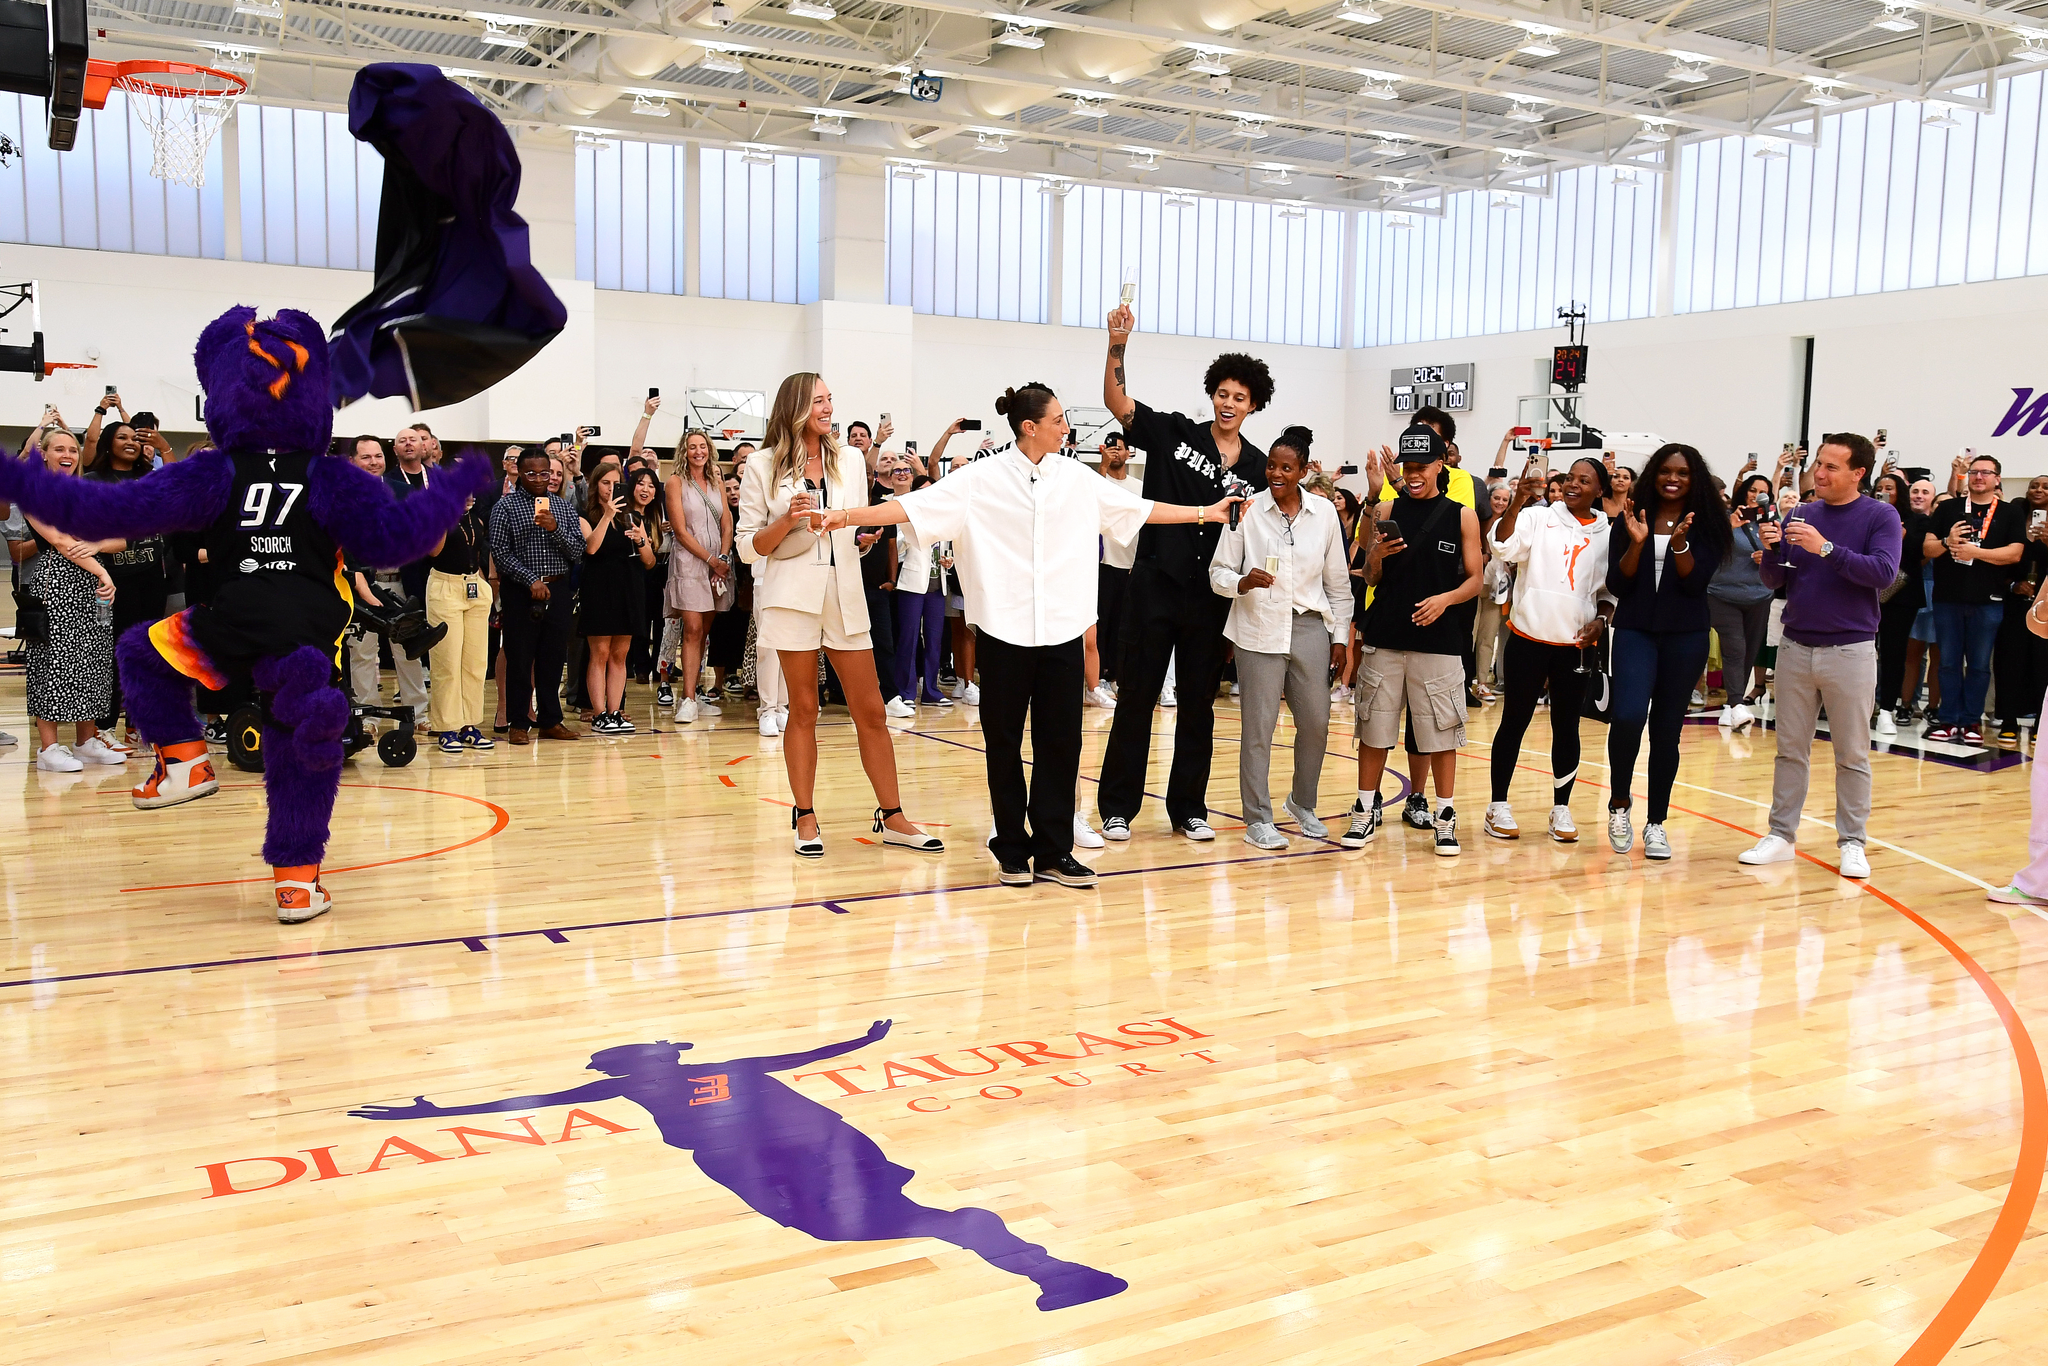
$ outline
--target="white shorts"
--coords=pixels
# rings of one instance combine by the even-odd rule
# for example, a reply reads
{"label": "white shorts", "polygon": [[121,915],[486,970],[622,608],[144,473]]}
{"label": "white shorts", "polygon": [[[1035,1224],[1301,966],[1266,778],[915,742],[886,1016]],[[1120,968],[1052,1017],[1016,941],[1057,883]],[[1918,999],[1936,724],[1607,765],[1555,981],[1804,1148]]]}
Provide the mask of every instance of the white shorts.
{"label": "white shorts", "polygon": [[813,651],[821,648],[838,651],[872,650],[871,632],[864,630],[849,635],[840,609],[835,567],[827,581],[821,613],[812,613],[792,608],[765,606],[760,609],[756,648],[780,651]]}

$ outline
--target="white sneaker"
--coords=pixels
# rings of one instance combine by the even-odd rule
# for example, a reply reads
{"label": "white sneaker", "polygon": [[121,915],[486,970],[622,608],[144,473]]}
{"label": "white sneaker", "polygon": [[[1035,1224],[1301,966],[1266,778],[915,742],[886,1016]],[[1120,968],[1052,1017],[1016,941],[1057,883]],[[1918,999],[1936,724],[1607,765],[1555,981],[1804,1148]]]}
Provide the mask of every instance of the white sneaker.
{"label": "white sneaker", "polygon": [[967,706],[978,706],[981,700],[981,694],[978,685],[968,682],[963,687],[959,695],[959,700]]}
{"label": "white sneaker", "polygon": [[1269,822],[1260,822],[1247,825],[1242,840],[1247,844],[1263,850],[1274,851],[1285,850],[1290,846],[1285,836],[1280,833],[1275,825]]}
{"label": "white sneaker", "polygon": [[1233,682],[1231,686],[1230,697],[1237,698],[1241,696],[1241,685],[1237,682]]}
{"label": "white sneaker", "polygon": [[1872,734],[1881,737],[1897,736],[1898,728],[1893,713],[1887,709],[1879,709],[1876,713],[1872,727]]}
{"label": "white sneaker", "polygon": [[692,724],[698,717],[699,705],[696,699],[692,697],[686,697],[676,705],[673,720],[679,724]]}
{"label": "white sneaker", "polygon": [[1177,700],[1175,689],[1170,686],[1162,689],[1159,698],[1158,705],[1163,708],[1177,708]]}
{"label": "white sneaker", "polygon": [[1328,837],[1328,826],[1310,809],[1296,804],[1290,799],[1285,802],[1285,809],[1293,816],[1304,835],[1310,838],[1320,839]]}
{"label": "white sneaker", "polygon": [[52,772],[80,772],[85,765],[63,745],[53,743],[39,752],[36,762],[37,769]]}
{"label": "white sneaker", "polygon": [[1777,836],[1767,834],[1749,849],[1742,852],[1738,857],[1740,862],[1746,865],[1762,865],[1793,861],[1796,856],[1796,848],[1794,844]]}
{"label": "white sneaker", "polygon": [[1839,847],[1839,871],[1843,877],[1853,879],[1864,879],[1870,877],[1870,870],[1864,845],[1855,841],[1844,841]]}
{"label": "white sneaker", "polygon": [[1073,821],[1073,842],[1075,847],[1093,850],[1103,848],[1105,844],[1103,836],[1090,827],[1085,816],[1076,811]]}
{"label": "white sneaker", "polygon": [[86,763],[106,765],[120,765],[126,762],[127,754],[115,750],[106,744],[100,736],[94,736],[76,747],[73,752],[74,756]]}
{"label": "white sneaker", "polygon": [[1652,823],[1645,826],[1643,832],[1643,846],[1645,859],[1664,861],[1671,859],[1672,853],[1666,832],[1662,824]]}
{"label": "white sneaker", "polygon": [[1333,704],[1339,704],[1350,701],[1352,697],[1352,688],[1338,682],[1331,690],[1331,700]]}
{"label": "white sneaker", "polygon": [[765,738],[773,738],[781,733],[777,725],[776,714],[772,709],[760,713],[758,719],[758,734]]}
{"label": "white sneaker", "polygon": [[1521,834],[1512,814],[1510,806],[1507,802],[1490,802],[1485,810],[1483,824],[1484,833],[1492,837],[1503,840],[1518,840]]}
{"label": "white sneaker", "polygon": [[1560,843],[1578,842],[1578,835],[1569,806],[1557,805],[1552,808],[1548,824],[1548,832],[1553,840]]}
{"label": "white sneaker", "polygon": [[13,746],[19,743],[17,737],[4,731],[0,731],[0,747]]}
{"label": "white sneaker", "polygon": [[1757,719],[1756,715],[1744,705],[1738,704],[1732,708],[1732,728],[1739,731],[1755,723]]}
{"label": "white sneaker", "polygon": [[1626,854],[1634,847],[1634,833],[1631,822],[1629,808],[1617,809],[1610,809],[1608,815],[1608,825],[1610,844],[1613,851],[1618,854]]}
{"label": "white sneaker", "polygon": [[696,701],[700,714],[717,715],[721,714],[721,709],[713,694],[700,693]]}
{"label": "white sneaker", "polygon": [[1115,705],[1115,698],[1103,687],[1099,685],[1084,695],[1084,705],[1104,709],[1113,709]]}
{"label": "white sneaker", "polygon": [[886,715],[892,718],[901,719],[914,718],[917,714],[916,708],[901,697],[897,696],[890,699],[885,707]]}
{"label": "white sneaker", "polygon": [[1717,724],[1721,727],[1728,728],[1734,726],[1734,706],[1724,704],[1718,715]]}

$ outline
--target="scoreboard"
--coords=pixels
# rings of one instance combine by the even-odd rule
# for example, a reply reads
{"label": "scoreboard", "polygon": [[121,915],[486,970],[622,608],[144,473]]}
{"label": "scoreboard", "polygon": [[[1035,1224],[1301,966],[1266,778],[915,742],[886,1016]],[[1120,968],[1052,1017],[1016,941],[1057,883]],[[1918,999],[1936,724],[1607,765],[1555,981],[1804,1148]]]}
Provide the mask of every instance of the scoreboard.
{"label": "scoreboard", "polygon": [[1473,402],[1472,381],[1473,364],[1461,364],[1403,367],[1391,370],[1390,393],[1390,413],[1411,414],[1424,407],[1433,406],[1452,413],[1469,411]]}

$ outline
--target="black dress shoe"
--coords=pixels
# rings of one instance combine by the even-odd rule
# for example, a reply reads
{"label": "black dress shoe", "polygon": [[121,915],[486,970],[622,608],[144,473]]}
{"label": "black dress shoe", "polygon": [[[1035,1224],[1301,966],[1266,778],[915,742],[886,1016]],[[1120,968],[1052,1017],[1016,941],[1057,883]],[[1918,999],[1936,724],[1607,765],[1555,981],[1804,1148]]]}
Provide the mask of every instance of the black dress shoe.
{"label": "black dress shoe", "polygon": [[1069,854],[1049,863],[1042,862],[1037,870],[1037,878],[1073,888],[1091,888],[1097,886],[1097,875],[1094,870],[1081,863]]}
{"label": "black dress shoe", "polygon": [[1000,884],[1007,886],[1030,886],[1034,880],[1031,869],[1027,866],[1019,865],[999,864],[998,880]]}

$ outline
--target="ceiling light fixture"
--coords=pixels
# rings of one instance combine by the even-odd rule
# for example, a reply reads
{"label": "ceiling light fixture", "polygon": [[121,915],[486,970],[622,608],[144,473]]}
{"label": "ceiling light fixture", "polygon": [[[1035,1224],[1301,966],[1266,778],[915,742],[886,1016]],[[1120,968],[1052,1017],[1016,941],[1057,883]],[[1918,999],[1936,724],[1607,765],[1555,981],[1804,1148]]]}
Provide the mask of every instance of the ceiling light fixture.
{"label": "ceiling light fixture", "polygon": [[1237,121],[1236,135],[1250,139],[1265,138],[1269,134],[1265,126],[1265,116],[1241,112],[1236,115]]}
{"label": "ceiling light fixture", "polygon": [[204,44],[213,49],[216,55],[213,65],[222,70],[245,76],[254,75],[256,54],[237,48],[215,44]]}
{"label": "ceiling light fixture", "polygon": [[1229,76],[1230,69],[1223,59],[1224,54],[1217,50],[1197,46],[1192,48],[1196,55],[1185,67],[1190,74],[1214,76]]}
{"label": "ceiling light fixture", "polygon": [[1818,106],[1828,106],[1840,104],[1842,98],[1834,93],[1835,82],[1824,80],[1810,79],[1811,90],[1801,99],[1803,103]]}
{"label": "ceiling light fixture", "polygon": [[1195,207],[1195,200],[1191,192],[1179,190],[1169,190],[1164,200],[1164,208],[1179,210]]}
{"label": "ceiling light fixture", "polygon": [[1512,96],[1512,109],[1504,116],[1510,121],[1533,124],[1541,122],[1543,117],[1541,110],[1534,101],[1522,96]]}
{"label": "ceiling light fixture", "polygon": [[773,165],[776,159],[772,152],[757,148],[748,148],[743,151],[741,159],[743,164],[754,166],[766,166]]}
{"label": "ceiling light fixture", "polygon": [[1671,140],[1669,125],[1661,121],[1652,119],[1644,119],[1638,136],[1641,141],[1652,143],[1665,143]]}
{"label": "ceiling light fixture", "polygon": [[1073,97],[1075,115],[1083,117],[1103,117],[1106,111],[1106,102],[1102,97],[1088,94],[1076,93]]}
{"label": "ceiling light fixture", "polygon": [[1064,177],[1046,176],[1040,178],[1039,193],[1052,195],[1059,198],[1065,198],[1074,188],[1071,180]]}
{"label": "ceiling light fixture", "polygon": [[1694,53],[1673,50],[1674,65],[1667,73],[1667,79],[1691,83],[1705,82],[1708,78],[1707,68],[1712,64],[1710,57]]}
{"label": "ceiling light fixture", "polygon": [[1614,167],[1609,181],[1616,190],[1636,190],[1642,188],[1644,184],[1640,171],[1632,167]]}
{"label": "ceiling light fixture", "polygon": [[2012,59],[2029,62],[2041,62],[2048,61],[2048,34],[2038,30],[2022,29],[2014,29],[2015,34],[2021,38],[2021,46],[2014,49],[2011,54]]}
{"label": "ceiling light fixture", "polygon": [[1267,169],[1261,177],[1261,183],[1270,186],[1285,186],[1293,183],[1293,179],[1290,173],[1290,168],[1285,166],[1278,166]]}
{"label": "ceiling light fixture", "polygon": [[532,31],[531,27],[516,27],[487,20],[480,41],[484,46],[501,48],[526,49]]}
{"label": "ceiling light fixture", "polygon": [[896,179],[914,182],[925,179],[927,174],[924,170],[912,164],[902,163],[891,164],[890,170]]}
{"label": "ceiling light fixture", "polygon": [[1147,172],[1157,169],[1157,155],[1153,150],[1131,148],[1128,168],[1140,172]]}
{"label": "ceiling light fixture", "polygon": [[1305,220],[1307,216],[1306,209],[1299,205],[1290,204],[1282,207],[1278,210],[1277,217],[1283,220]]}
{"label": "ceiling light fixture", "polygon": [[614,144],[596,132],[585,130],[580,130],[575,133],[574,146],[596,149],[611,149]]}
{"label": "ceiling light fixture", "polygon": [[979,132],[977,136],[977,149],[995,153],[1006,153],[1009,149],[1002,133]]}
{"label": "ceiling light fixture", "polygon": [[1909,5],[1899,0],[1887,0],[1882,15],[1873,21],[1873,27],[1892,32],[1903,33],[1916,31],[1920,25]]}
{"label": "ceiling light fixture", "polygon": [[1953,116],[1953,106],[1939,101],[1929,101],[1925,103],[1922,127],[1949,129],[1961,127],[1961,123]]}
{"label": "ceiling light fixture", "polygon": [[1414,215],[1407,213],[1388,213],[1385,217],[1385,227],[1391,230],[1400,231],[1410,231],[1417,225]]}
{"label": "ceiling light fixture", "polygon": [[636,92],[630,113],[647,117],[668,117],[672,115],[672,111],[664,99]]}
{"label": "ceiling light fixture", "polygon": [[1551,26],[1523,21],[1517,21],[1518,26],[1524,29],[1529,35],[1529,39],[1516,50],[1522,54],[1543,58],[1554,57],[1560,54],[1558,46],[1550,40],[1562,34],[1563,30]]}
{"label": "ceiling light fixture", "polygon": [[836,9],[824,0],[786,0],[785,11],[789,16],[823,22],[828,22],[836,18]]}
{"label": "ceiling light fixture", "polygon": [[1399,190],[1405,189],[1409,184],[1416,183],[1410,178],[1392,175],[1380,175],[1374,178]]}
{"label": "ceiling light fixture", "polygon": [[1386,73],[1370,72],[1361,74],[1366,75],[1366,83],[1358,92],[1362,97],[1385,101],[1393,101],[1399,98],[1394,85],[1395,76]]}
{"label": "ceiling light fixture", "polygon": [[259,18],[282,19],[282,0],[237,0],[234,6],[234,13]]}
{"label": "ceiling light fixture", "polygon": [[1023,49],[1042,49],[1045,45],[1044,39],[1038,36],[1033,28],[1012,23],[1006,25],[1005,32],[995,40],[1000,45]]}
{"label": "ceiling light fixture", "polygon": [[1787,144],[1785,140],[1773,137],[1759,137],[1757,149],[1751,154],[1757,159],[1768,161],[1787,158]]}
{"label": "ceiling light fixture", "polygon": [[1503,148],[1498,150],[1498,154],[1501,158],[1504,168],[1519,169],[1524,165],[1522,159],[1526,154],[1523,150]]}
{"label": "ceiling light fixture", "polygon": [[706,48],[703,56],[696,65],[699,69],[709,72],[729,74],[744,74],[745,68],[737,58],[725,50],[716,48]]}
{"label": "ceiling light fixture", "polygon": [[837,114],[815,113],[811,129],[814,134],[833,136],[842,136],[847,132],[843,117]]}
{"label": "ceiling light fixture", "polygon": [[1371,0],[1344,0],[1334,17],[1338,19],[1369,26],[1383,22],[1385,16],[1378,12]]}
{"label": "ceiling light fixture", "polygon": [[1503,191],[1496,191],[1490,196],[1489,207],[1493,209],[1519,209],[1521,197],[1515,194]]}
{"label": "ceiling light fixture", "polygon": [[733,14],[729,5],[722,0],[715,0],[709,9],[701,13],[697,22],[705,26],[723,28],[733,21]]}

